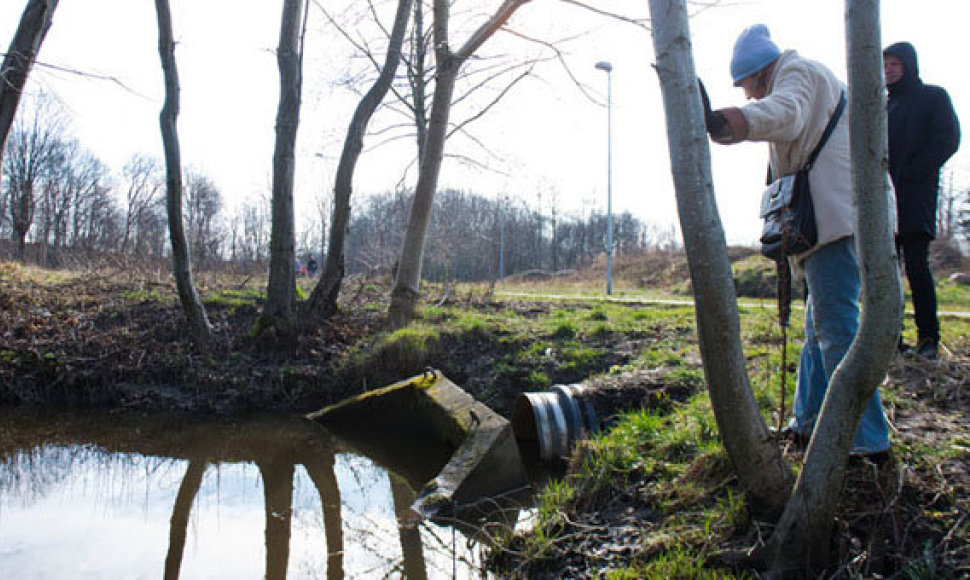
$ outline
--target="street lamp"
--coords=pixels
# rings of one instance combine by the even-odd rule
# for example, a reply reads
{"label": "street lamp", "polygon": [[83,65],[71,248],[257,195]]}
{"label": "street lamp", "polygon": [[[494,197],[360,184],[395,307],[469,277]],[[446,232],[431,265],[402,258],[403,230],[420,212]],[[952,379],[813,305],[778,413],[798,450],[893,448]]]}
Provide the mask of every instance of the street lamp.
{"label": "street lamp", "polygon": [[607,294],[612,295],[612,278],[613,230],[612,205],[612,123],[611,115],[612,103],[612,88],[611,73],[613,68],[611,63],[607,61],[600,61],[595,64],[595,69],[606,71],[608,88],[607,97],[607,134],[608,148],[607,171],[607,193],[608,197],[607,216],[607,240],[606,244],[607,258]]}

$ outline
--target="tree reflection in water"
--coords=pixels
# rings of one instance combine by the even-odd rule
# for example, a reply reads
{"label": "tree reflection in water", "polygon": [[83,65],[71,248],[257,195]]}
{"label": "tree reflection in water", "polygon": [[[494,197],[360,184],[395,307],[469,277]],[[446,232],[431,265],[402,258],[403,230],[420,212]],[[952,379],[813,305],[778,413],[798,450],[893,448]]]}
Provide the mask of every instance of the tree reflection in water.
{"label": "tree reflection in water", "polygon": [[165,562],[164,580],[173,580],[179,577],[187,534],[187,529],[192,505],[201,486],[206,467],[204,462],[190,460],[186,473],[183,478],[174,505],[171,521],[169,547]]}
{"label": "tree reflection in water", "polygon": [[[289,420],[267,419],[250,422],[185,423],[180,420],[120,419],[114,416],[66,416],[34,415],[19,410],[16,414],[0,411],[0,551],[0,577],[18,579],[15,561],[6,551],[19,530],[11,528],[29,520],[47,497],[91,492],[86,483],[76,484],[74,480],[95,474],[100,481],[96,503],[110,504],[116,500],[108,495],[123,490],[127,498],[137,497],[134,487],[144,481],[145,486],[143,515],[151,527],[161,524],[148,513],[166,508],[156,502],[163,501],[171,509],[164,563],[138,562],[142,569],[134,575],[153,575],[150,568],[164,565],[164,579],[175,580],[186,572],[187,544],[194,547],[193,566],[206,565],[229,571],[231,563],[206,562],[200,542],[202,524],[194,524],[210,472],[219,472],[218,485],[230,487],[227,465],[256,465],[263,487],[265,578],[283,579],[290,575],[322,577],[324,565],[328,580],[360,575],[362,570],[381,576],[401,576],[418,579],[456,573],[462,576],[480,575],[473,556],[463,553],[456,558],[454,542],[442,539],[452,531],[414,520],[410,508],[418,482],[411,482],[364,460],[337,461],[337,457],[353,458],[352,452],[316,424]],[[326,545],[302,550],[327,556],[315,564],[301,561],[299,569],[290,569],[292,534],[300,525],[301,540],[309,531],[303,521],[296,523],[294,503],[294,490],[299,481],[309,482],[318,497]],[[58,545],[18,545],[18,555],[32,562],[35,570],[43,572],[45,554],[59,549]],[[400,547],[396,557],[390,529],[383,523],[393,510]],[[77,543],[97,543],[98,531],[85,529]],[[59,499],[61,505],[90,499]],[[136,537],[131,537],[131,552],[137,554]],[[190,543],[190,524],[198,539]],[[358,555],[346,562],[347,549]],[[347,530],[353,543],[344,546]],[[239,530],[220,530],[231,536]],[[118,548],[96,545],[97,550]],[[29,537],[46,537],[41,531]],[[84,577],[79,568],[75,577]],[[86,577],[99,577],[100,571]]]}

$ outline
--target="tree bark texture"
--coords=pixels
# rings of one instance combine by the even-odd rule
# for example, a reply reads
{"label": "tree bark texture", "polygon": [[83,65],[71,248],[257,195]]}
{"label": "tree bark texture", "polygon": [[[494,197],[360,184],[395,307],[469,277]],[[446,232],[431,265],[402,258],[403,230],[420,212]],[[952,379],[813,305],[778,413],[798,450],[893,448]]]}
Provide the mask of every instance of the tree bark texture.
{"label": "tree bark texture", "polygon": [[668,143],[679,214],[694,292],[699,343],[712,406],[720,433],[753,513],[757,516],[775,518],[781,514],[790,491],[792,476],[758,409],[745,368],[741,342],[739,313],[724,233],[717,210],[711,175],[710,154],[692,55],[685,0],[650,0],[650,9],[657,70],[660,79],[667,123]]}
{"label": "tree bark texture", "polygon": [[30,0],[26,5],[19,24],[0,68],[0,160],[3,159],[6,140],[13,122],[30,70],[52,23],[52,16],[59,0]]}
{"label": "tree bark texture", "polygon": [[780,578],[819,570],[826,567],[835,511],[839,500],[848,455],[867,403],[886,375],[898,338],[902,313],[901,289],[890,215],[894,210],[889,193],[886,112],[878,0],[847,0],[845,14],[849,80],[849,110],[853,192],[856,215],[857,245],[862,276],[862,314],[859,330],[846,356],[832,377],[805,460],[790,501],[771,539],[773,551],[772,575]]}
{"label": "tree bark texture", "polygon": [[155,0],[159,32],[159,49],[165,84],[165,99],[160,115],[160,125],[165,157],[167,180],[167,209],[172,253],[173,271],[181,304],[185,312],[190,326],[197,339],[206,341],[211,335],[211,327],[193,282],[189,252],[182,219],[182,183],[180,149],[176,123],[179,110],[179,83],[175,57],[170,6],[168,0]]}
{"label": "tree bark texture", "polygon": [[388,326],[393,329],[405,326],[413,319],[420,292],[421,267],[432,205],[439,177],[456,79],[462,64],[490,37],[505,24],[515,11],[529,0],[506,0],[486,22],[477,29],[457,51],[451,52],[448,33],[449,5],[448,0],[435,0],[433,6],[433,31],[436,60],[435,86],[423,157],[420,161],[419,174],[399,261],[387,319]]}
{"label": "tree bark texture", "polygon": [[389,90],[401,59],[402,47],[413,0],[399,0],[394,22],[384,63],[375,82],[358,104],[348,129],[337,170],[334,188],[334,200],[327,256],[320,280],[314,289],[307,304],[305,321],[311,325],[334,312],[345,270],[345,245],[350,220],[352,187],[355,168],[363,147],[364,137],[369,121]]}
{"label": "tree bark texture", "polygon": [[273,165],[270,258],[270,266],[266,301],[259,326],[262,333],[272,328],[280,344],[289,344],[295,337],[296,330],[295,311],[295,224],[293,198],[296,140],[299,123],[302,83],[301,19],[304,9],[304,0],[284,0],[277,57],[280,74],[280,97],[276,120]]}
{"label": "tree bark texture", "polygon": [[414,121],[415,125],[419,167],[423,159],[427,130],[427,83],[426,70],[428,49],[424,23],[424,3],[415,1],[414,6],[413,43],[414,51],[412,65],[410,72],[410,84],[412,89],[414,104]]}

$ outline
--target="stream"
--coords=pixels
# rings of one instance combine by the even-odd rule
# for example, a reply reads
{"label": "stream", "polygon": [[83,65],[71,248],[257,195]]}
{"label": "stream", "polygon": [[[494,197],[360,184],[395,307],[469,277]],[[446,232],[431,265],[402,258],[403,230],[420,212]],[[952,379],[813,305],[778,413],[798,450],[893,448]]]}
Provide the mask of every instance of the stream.
{"label": "stream", "polygon": [[390,471],[315,423],[298,418],[261,417],[212,420],[177,417],[134,417],[104,413],[73,414],[0,408],[0,577],[4,580],[34,579],[175,578],[490,578],[482,569],[483,529],[521,525],[528,510],[508,509],[491,516],[489,523],[436,523],[416,518],[409,508],[422,481],[430,480],[447,460],[448,450],[434,449],[414,454],[404,477]]}

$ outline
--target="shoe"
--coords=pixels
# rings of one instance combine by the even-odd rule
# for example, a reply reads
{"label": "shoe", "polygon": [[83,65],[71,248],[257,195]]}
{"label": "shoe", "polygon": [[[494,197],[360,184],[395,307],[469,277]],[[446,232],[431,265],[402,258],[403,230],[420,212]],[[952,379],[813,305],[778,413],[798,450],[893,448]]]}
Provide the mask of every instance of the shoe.
{"label": "shoe", "polygon": [[938,346],[937,341],[931,338],[925,338],[920,340],[916,350],[917,354],[929,360],[936,360],[938,356]]}

